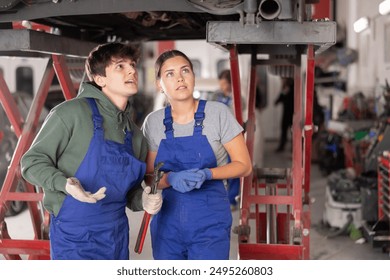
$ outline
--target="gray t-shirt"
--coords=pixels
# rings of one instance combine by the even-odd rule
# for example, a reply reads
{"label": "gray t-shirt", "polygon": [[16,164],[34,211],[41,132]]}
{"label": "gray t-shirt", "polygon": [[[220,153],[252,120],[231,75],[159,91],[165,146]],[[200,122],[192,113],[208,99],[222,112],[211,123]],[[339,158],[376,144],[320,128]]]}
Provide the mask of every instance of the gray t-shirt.
{"label": "gray t-shirt", "polygon": [[[226,105],[219,102],[211,101],[207,101],[205,108],[205,118],[203,124],[203,129],[202,134],[206,136],[213,150],[217,160],[217,166],[225,165],[227,162],[228,155],[223,145],[227,143],[244,130],[238,122],[230,110]],[[158,151],[158,147],[162,139],[166,139],[165,132],[165,127],[163,123],[163,120],[165,116],[164,109],[161,109],[149,114],[146,118],[143,125],[142,130],[148,142],[148,147],[150,151]],[[193,136],[194,124],[194,120],[187,124],[181,124],[173,123],[174,135],[176,137]]]}

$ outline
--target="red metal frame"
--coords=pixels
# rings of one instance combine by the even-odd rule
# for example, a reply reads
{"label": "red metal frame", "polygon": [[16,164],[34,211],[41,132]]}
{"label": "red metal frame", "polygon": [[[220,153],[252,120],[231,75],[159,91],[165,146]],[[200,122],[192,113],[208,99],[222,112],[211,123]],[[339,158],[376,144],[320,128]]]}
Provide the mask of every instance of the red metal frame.
{"label": "red metal frame", "polygon": [[14,99],[13,98],[9,90],[3,77],[0,72],[0,100],[6,114],[12,126],[17,137],[19,137],[22,133],[22,128],[23,118],[18,109]]}
{"label": "red metal frame", "polygon": [[389,151],[385,151],[382,155],[378,157],[378,220],[386,219],[385,220],[390,219],[390,155]]}
{"label": "red metal frame", "polygon": [[[40,31],[50,32],[52,28],[52,27],[46,25],[40,24],[30,21],[29,22],[30,26],[31,24],[31,29],[35,30]],[[26,29],[25,25],[24,27],[21,21],[14,21],[16,22],[12,22],[12,28],[15,29]]]}
{"label": "red metal frame", "polygon": [[238,122],[242,125],[243,125],[242,109],[241,98],[241,88],[240,79],[239,68],[238,53],[236,47],[230,49],[230,57],[231,73],[233,97],[233,102],[235,115]]}
{"label": "red metal frame", "polygon": [[[273,181],[274,193],[268,195],[266,189],[272,180],[262,178],[259,174],[274,171],[270,169],[257,169],[250,175],[244,178],[241,190],[240,223],[236,230],[239,235],[238,242],[238,259],[309,259],[310,249],[309,245],[310,217],[309,193],[310,189],[311,144],[313,131],[312,115],[313,111],[314,67],[314,53],[312,45],[308,45],[306,55],[305,80],[302,82],[301,65],[294,65],[294,112],[292,130],[293,156],[292,168],[284,170],[286,175],[283,179],[275,177]],[[251,156],[253,159],[253,151],[255,120],[254,112],[255,96],[256,54],[252,54],[251,76],[248,99],[248,120],[246,124],[246,143]],[[266,242],[267,210],[267,205],[271,205],[276,213],[277,239],[275,243]],[[235,80],[239,80],[238,67],[235,63],[237,54],[235,47],[230,51],[233,88]],[[255,232],[256,242],[252,241],[250,237],[251,230],[250,225],[250,220],[255,220]],[[239,99],[238,90],[233,90],[234,100]],[[282,211],[283,205],[286,210]]]}
{"label": "red metal frame", "polygon": [[307,196],[310,191],[311,160],[312,142],[313,128],[314,130],[313,119],[313,109],[314,87],[314,76],[315,62],[313,46],[309,44],[307,54],[306,82],[306,99],[305,106],[306,104],[305,112],[304,141],[304,171],[305,169],[304,178],[305,204],[309,204],[309,200]]}
{"label": "red metal frame", "polygon": [[76,91],[73,83],[70,76],[68,67],[67,67],[64,56],[58,55],[52,55],[54,69],[59,80],[60,85],[63,93],[66,100],[72,99],[72,98],[76,97]]}
{"label": "red metal frame", "polygon": [[[9,119],[19,140],[16,147],[0,193],[0,252],[7,259],[15,260],[21,259],[21,255],[28,255],[29,259],[50,259],[50,248],[48,238],[49,216],[47,212],[43,210],[42,202],[43,194],[40,188],[36,188],[27,182],[25,182],[25,192],[15,192],[17,184],[21,179],[20,162],[22,156],[30,146],[34,138],[38,128],[39,118],[48,94],[50,86],[56,71],[63,93],[66,99],[73,98],[76,94],[75,89],[72,83],[67,66],[63,57],[58,55],[52,55],[53,65],[49,64],[42,79],[42,82],[33,100],[26,120],[24,121],[2,75],[0,73],[0,100]],[[33,239],[29,240],[18,240],[14,239],[9,235],[5,218],[6,213],[11,201],[26,201],[28,205],[29,210],[34,233]],[[40,210],[44,212],[43,217]]]}

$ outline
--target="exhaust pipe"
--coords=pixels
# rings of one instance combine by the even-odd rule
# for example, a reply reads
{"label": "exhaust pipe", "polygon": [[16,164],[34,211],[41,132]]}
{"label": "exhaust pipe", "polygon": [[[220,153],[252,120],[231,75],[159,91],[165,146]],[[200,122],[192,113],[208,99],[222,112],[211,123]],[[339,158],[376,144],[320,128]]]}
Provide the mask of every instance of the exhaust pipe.
{"label": "exhaust pipe", "polygon": [[272,20],[276,18],[280,15],[281,11],[281,4],[279,0],[261,0],[259,7],[259,13],[261,17],[267,20]]}

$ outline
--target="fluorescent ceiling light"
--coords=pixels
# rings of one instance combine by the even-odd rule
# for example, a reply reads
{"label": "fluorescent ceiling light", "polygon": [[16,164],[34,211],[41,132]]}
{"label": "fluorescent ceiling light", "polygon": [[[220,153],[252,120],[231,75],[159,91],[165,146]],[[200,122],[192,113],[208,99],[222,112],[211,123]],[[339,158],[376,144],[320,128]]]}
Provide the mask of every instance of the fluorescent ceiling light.
{"label": "fluorescent ceiling light", "polygon": [[381,15],[385,15],[389,13],[390,11],[390,0],[386,0],[382,2],[379,5],[379,12]]}
{"label": "fluorescent ceiling light", "polygon": [[368,29],[369,22],[367,17],[362,17],[360,18],[356,21],[354,23],[353,28],[354,26],[354,30],[357,34],[358,33],[366,29],[367,27]]}

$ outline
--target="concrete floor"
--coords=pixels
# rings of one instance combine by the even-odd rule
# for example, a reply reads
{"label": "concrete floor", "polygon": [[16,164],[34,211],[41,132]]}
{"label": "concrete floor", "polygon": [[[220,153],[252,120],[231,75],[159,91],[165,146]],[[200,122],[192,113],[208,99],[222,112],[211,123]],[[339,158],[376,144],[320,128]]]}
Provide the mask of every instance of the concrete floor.
{"label": "concrete floor", "polygon": [[[332,238],[327,238],[328,232],[323,230],[321,223],[324,209],[324,205],[326,178],[322,176],[316,164],[312,164],[311,175],[310,197],[312,202],[311,207],[310,253],[310,259],[315,260],[388,260],[390,257],[388,253],[384,253],[381,248],[374,248],[371,243],[367,242],[359,244],[346,235],[342,235]],[[146,238],[142,253],[138,254],[134,252],[134,247],[143,215],[143,211],[135,213],[128,211],[131,226],[130,235],[131,236],[130,245],[131,259],[142,260],[147,260],[152,259],[150,239],[149,234]],[[28,211],[25,211],[17,216],[6,218],[9,233],[13,239],[32,239],[32,229]],[[274,151],[276,143],[270,142],[266,142],[264,156],[265,162],[264,167],[277,167],[282,168],[287,167],[291,167],[291,153],[287,152],[275,154]],[[237,235],[232,233],[231,244],[230,259],[237,259]],[[233,227],[239,223],[238,211],[233,211]],[[1,254],[0,259],[4,259]]]}

